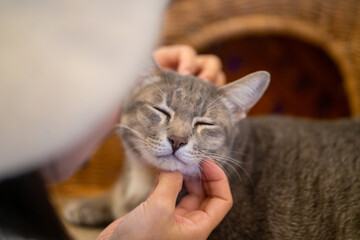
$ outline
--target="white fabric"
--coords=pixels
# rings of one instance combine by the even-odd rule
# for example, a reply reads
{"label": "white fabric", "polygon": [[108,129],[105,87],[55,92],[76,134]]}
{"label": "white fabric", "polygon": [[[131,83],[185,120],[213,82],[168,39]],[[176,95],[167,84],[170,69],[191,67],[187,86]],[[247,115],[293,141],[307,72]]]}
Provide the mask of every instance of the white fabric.
{"label": "white fabric", "polygon": [[141,67],[141,60],[148,57],[158,35],[159,24],[162,19],[162,13],[166,0],[104,0],[100,1],[88,0],[1,0],[0,5],[0,179],[43,164],[80,141],[98,123],[113,109],[130,88],[137,70]]}

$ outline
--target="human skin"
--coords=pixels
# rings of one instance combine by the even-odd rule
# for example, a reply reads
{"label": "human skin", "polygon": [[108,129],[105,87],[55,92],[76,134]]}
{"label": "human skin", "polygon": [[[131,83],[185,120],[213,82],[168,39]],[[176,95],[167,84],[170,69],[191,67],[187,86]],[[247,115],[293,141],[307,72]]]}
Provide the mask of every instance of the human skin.
{"label": "human skin", "polygon": [[[217,226],[231,208],[233,202],[227,177],[220,167],[211,160],[205,160],[201,165],[203,170],[201,180],[197,179],[184,179],[181,173],[177,172],[173,172],[161,171],[158,176],[158,183],[153,192],[148,199],[128,214],[110,224],[98,237],[97,240],[138,239],[160,240],[171,239],[178,240],[182,239],[197,240],[206,239],[214,228]],[[180,202],[175,207],[177,196],[182,187],[183,180],[188,193]]]}
{"label": "human skin", "polygon": [[164,68],[167,69],[175,70],[181,74],[186,75],[194,75],[199,77],[206,81],[211,82],[219,86],[225,85],[226,80],[224,72],[222,70],[222,65],[221,61],[217,56],[209,54],[203,55],[205,54],[198,55],[194,49],[189,46],[185,45],[172,45],[170,46],[164,46],[159,48],[154,52],[154,56],[159,65]]}

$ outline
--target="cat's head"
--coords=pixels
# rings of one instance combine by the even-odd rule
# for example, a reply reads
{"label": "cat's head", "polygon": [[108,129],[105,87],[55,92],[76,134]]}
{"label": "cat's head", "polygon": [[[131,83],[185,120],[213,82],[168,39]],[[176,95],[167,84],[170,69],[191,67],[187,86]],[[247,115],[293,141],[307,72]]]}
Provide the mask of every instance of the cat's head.
{"label": "cat's head", "polygon": [[268,86],[270,78],[269,73],[262,71],[253,73],[222,87],[218,87],[193,76],[184,76],[172,71],[164,71],[154,64],[145,75],[141,85],[130,98],[128,102],[123,108],[119,131],[128,154],[145,163],[166,170],[175,170],[187,175],[192,175],[199,172],[200,161],[210,157],[219,163],[226,161],[229,152],[230,143],[233,138],[233,126],[240,120],[246,117],[247,112],[260,98]]}

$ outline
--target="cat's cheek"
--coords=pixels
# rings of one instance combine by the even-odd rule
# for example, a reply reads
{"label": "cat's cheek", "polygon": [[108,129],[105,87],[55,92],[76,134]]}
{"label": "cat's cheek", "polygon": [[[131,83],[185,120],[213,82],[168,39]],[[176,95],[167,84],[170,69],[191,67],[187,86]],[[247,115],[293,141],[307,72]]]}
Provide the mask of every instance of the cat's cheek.
{"label": "cat's cheek", "polygon": [[224,135],[220,134],[218,135],[205,135],[201,136],[200,140],[198,141],[201,143],[201,147],[207,149],[215,150],[223,146],[225,142],[226,139],[225,139]]}
{"label": "cat's cheek", "polygon": [[142,132],[146,133],[151,129],[163,127],[165,125],[166,119],[162,116],[153,112],[149,111],[145,112],[138,112],[136,115],[137,123],[142,126]]}
{"label": "cat's cheek", "polygon": [[202,139],[201,140],[211,146],[215,145],[216,146],[223,145],[225,138],[224,134],[222,130],[218,128],[207,128],[201,130],[200,135]]}
{"label": "cat's cheek", "polygon": [[136,118],[138,123],[139,124],[145,127],[148,127],[152,124],[151,123],[149,119],[146,114],[145,115],[142,111],[138,111],[136,114]]}
{"label": "cat's cheek", "polygon": [[213,149],[216,149],[223,146],[225,142],[225,138],[223,137],[219,137],[217,138],[209,138],[208,141],[208,145],[212,146]]}

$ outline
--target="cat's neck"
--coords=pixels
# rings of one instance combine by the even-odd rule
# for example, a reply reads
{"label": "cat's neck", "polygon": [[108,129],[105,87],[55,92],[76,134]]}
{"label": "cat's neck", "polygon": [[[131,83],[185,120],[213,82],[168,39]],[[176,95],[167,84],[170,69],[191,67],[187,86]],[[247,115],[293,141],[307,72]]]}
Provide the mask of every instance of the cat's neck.
{"label": "cat's neck", "polygon": [[241,166],[236,166],[238,173],[243,176],[242,179],[248,179],[248,175],[252,172],[252,166],[254,163],[256,155],[256,149],[254,131],[252,127],[251,120],[249,119],[244,119],[235,124],[231,130],[233,131],[230,146],[231,146],[230,151],[230,157],[238,162]]}
{"label": "cat's neck", "polygon": [[237,158],[238,159],[242,159],[244,155],[245,154],[250,150],[253,148],[253,136],[252,132],[253,132],[250,121],[247,120],[249,119],[244,119],[235,124],[234,128],[230,130],[233,131],[232,135],[232,139],[230,144],[231,148],[232,156]]}

